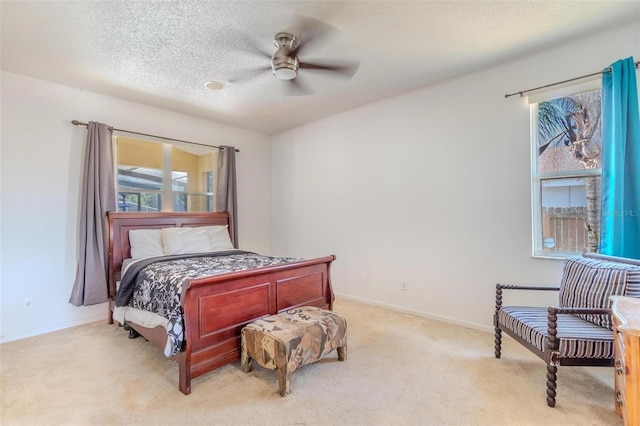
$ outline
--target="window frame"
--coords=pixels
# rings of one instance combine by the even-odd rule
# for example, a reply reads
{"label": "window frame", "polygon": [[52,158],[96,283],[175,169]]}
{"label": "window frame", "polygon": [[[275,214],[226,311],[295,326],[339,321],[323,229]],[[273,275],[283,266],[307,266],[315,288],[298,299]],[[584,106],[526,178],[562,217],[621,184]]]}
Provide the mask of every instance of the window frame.
{"label": "window frame", "polygon": [[532,217],[531,252],[533,258],[556,259],[565,259],[581,252],[553,251],[545,251],[543,245],[542,188],[542,182],[554,179],[570,179],[602,176],[602,167],[594,169],[574,170],[563,172],[556,172],[540,173],[539,169],[538,118],[538,111],[537,104],[548,100],[570,96],[594,90],[602,90],[600,78],[576,84],[567,84],[552,90],[540,92],[527,97],[530,109],[530,150],[531,172],[531,205]]}
{"label": "window frame", "polygon": [[[188,197],[193,195],[198,196],[210,197],[210,200],[204,203],[212,209],[204,211],[216,211],[215,182],[217,165],[210,171],[200,172],[206,174],[211,173],[212,182],[207,181],[206,186],[210,191],[201,192],[183,191],[174,190],[173,185],[173,171],[174,173],[172,150],[174,149],[184,150],[188,145],[181,143],[171,143],[153,138],[141,137],[137,136],[133,137],[126,134],[114,134],[112,138],[112,142],[114,150],[114,172],[116,192],[116,202],[118,211],[121,211],[119,203],[121,193],[156,193],[160,195],[161,199],[161,203],[159,212],[174,212],[174,200],[176,196],[183,196],[187,197],[187,205],[189,205]],[[161,169],[162,189],[158,190],[134,190],[121,188],[118,180],[120,163],[118,157],[118,138],[120,137],[127,139],[159,144],[162,150],[162,160]],[[215,147],[201,147],[197,150],[208,151],[216,154],[220,151]],[[144,213],[144,210],[126,210],[133,213]],[[126,166],[137,167],[134,165],[130,165],[122,164],[122,166]],[[191,210],[187,209],[183,211],[203,211],[201,210]]]}

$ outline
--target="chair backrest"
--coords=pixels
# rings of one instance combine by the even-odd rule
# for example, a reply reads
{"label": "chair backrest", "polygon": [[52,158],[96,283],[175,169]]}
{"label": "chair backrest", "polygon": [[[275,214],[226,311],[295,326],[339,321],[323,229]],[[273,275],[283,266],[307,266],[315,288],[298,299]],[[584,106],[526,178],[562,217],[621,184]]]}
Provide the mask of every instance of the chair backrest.
{"label": "chair backrest", "polygon": [[[610,308],[609,296],[622,295],[633,297],[640,297],[640,262],[628,259],[596,255],[584,255],[584,256],[572,257],[565,260],[563,276],[560,284],[559,301],[561,307]],[[585,320],[606,328],[612,329],[610,315],[584,314],[578,316]]]}
{"label": "chair backrest", "polygon": [[583,257],[593,259],[600,259],[605,260],[638,266],[638,268],[629,270],[627,277],[627,285],[624,296],[635,297],[640,298],[640,259],[634,259],[611,256],[603,255],[595,253],[583,253]]}

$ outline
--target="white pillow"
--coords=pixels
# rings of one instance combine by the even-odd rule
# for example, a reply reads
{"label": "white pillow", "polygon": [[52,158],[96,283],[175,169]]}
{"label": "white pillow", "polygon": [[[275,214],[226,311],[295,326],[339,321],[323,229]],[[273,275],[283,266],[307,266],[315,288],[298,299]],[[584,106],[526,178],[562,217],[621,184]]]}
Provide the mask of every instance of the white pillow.
{"label": "white pillow", "polygon": [[226,250],[235,249],[231,241],[227,225],[222,226],[208,226],[209,230],[209,235],[211,246],[211,250],[214,251]]}
{"label": "white pillow", "polygon": [[131,250],[131,257],[135,259],[144,257],[163,256],[164,252],[160,229],[136,229],[129,231],[129,239]]}
{"label": "white pillow", "polygon": [[212,251],[209,234],[207,227],[175,227],[171,228],[162,228],[162,241],[164,248],[164,254],[169,255],[208,252]]}

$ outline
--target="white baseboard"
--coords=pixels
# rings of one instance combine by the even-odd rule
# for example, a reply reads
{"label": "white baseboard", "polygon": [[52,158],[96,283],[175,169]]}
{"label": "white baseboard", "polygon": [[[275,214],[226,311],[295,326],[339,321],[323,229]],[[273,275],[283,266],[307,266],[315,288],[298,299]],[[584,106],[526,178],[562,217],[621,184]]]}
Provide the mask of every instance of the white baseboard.
{"label": "white baseboard", "polygon": [[434,314],[387,303],[383,303],[363,298],[339,293],[336,293],[336,296],[345,299],[372,305],[381,307],[426,318],[432,319],[484,332],[490,333],[494,333],[494,329],[493,327],[460,320],[455,318]]}
{"label": "white baseboard", "polygon": [[[494,333],[493,327],[487,326],[465,321],[450,317],[430,313],[408,308],[392,304],[378,302],[376,301],[344,294],[336,293],[336,296],[345,299],[385,308],[422,317],[436,320],[488,333]],[[101,321],[107,321],[106,315],[96,315],[78,320],[12,334],[0,337],[0,344],[12,341],[25,339],[31,337],[81,325]]]}
{"label": "white baseboard", "polygon": [[77,326],[102,321],[107,322],[107,316],[103,314],[104,315],[96,315],[81,319],[49,326],[16,333],[6,335],[0,337],[0,344],[36,336]]}

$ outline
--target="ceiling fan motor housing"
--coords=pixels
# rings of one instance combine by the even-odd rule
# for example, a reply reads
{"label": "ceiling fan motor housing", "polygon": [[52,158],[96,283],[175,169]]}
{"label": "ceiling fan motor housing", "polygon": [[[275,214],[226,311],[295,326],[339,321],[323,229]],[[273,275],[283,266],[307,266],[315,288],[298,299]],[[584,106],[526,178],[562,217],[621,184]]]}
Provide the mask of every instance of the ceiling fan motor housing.
{"label": "ceiling fan motor housing", "polygon": [[299,62],[297,56],[291,52],[297,47],[297,38],[292,34],[284,32],[280,32],[275,35],[274,40],[274,45],[278,48],[272,57],[272,66],[273,74],[279,79],[286,80],[290,80],[296,77],[299,67]]}

